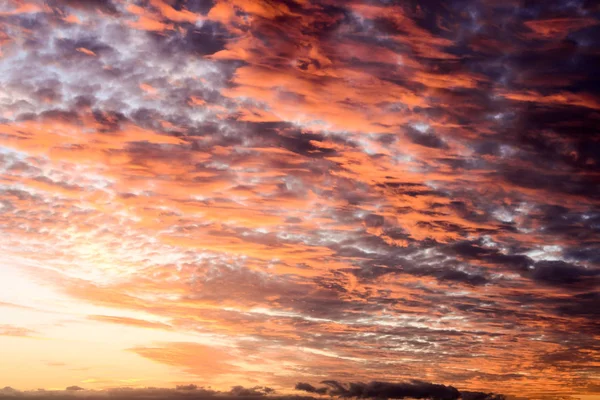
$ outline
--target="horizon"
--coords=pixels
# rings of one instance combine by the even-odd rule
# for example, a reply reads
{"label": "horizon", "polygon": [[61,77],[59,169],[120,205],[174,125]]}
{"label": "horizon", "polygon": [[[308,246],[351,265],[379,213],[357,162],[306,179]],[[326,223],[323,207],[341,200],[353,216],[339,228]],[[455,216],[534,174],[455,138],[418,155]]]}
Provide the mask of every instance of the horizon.
{"label": "horizon", "polygon": [[293,390],[280,393],[270,387],[256,386],[249,389],[239,385],[231,387],[230,391],[220,391],[204,387],[200,387],[194,384],[178,385],[173,388],[143,387],[120,387],[91,390],[74,385],[62,389],[54,389],[50,390],[42,389],[22,391],[9,387],[0,388],[0,398],[4,399],[43,398],[48,397],[54,399],[63,396],[67,398],[78,397],[87,399],[97,397],[103,398],[108,395],[111,399],[120,398],[126,399],[139,398],[158,398],[162,399],[173,398],[183,398],[204,399],[208,398],[247,399],[267,398],[276,399],[293,399],[298,400],[330,398],[376,398],[380,399],[395,398],[430,398],[436,400],[514,400],[519,398],[483,392],[460,391],[453,387],[414,380],[404,383],[372,382],[367,384],[357,382],[346,384],[335,381],[324,381],[320,383],[327,386],[316,387],[306,382],[298,382]]}
{"label": "horizon", "polygon": [[0,389],[0,397],[104,395],[119,388],[132,388],[128,396],[269,397],[464,400],[600,400],[600,6],[598,0],[7,0],[0,2]]}

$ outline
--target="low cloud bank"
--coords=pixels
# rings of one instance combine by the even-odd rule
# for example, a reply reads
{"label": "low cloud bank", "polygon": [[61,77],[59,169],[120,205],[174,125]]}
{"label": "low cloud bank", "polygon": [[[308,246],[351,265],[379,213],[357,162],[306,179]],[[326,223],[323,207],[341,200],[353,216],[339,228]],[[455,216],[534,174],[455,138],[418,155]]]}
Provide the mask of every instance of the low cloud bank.
{"label": "low cloud bank", "polygon": [[[239,385],[234,386],[228,391],[218,391],[193,384],[179,385],[174,388],[116,388],[101,390],[87,390],[82,387],[74,385],[61,390],[49,390],[39,389],[35,391],[22,391],[7,387],[0,389],[0,399],[9,400],[66,400],[75,398],[86,399],[109,398],[113,400],[147,399],[173,400],[177,399],[198,400],[208,399],[229,400],[255,399],[259,397],[266,397],[270,400],[318,400],[311,396],[285,395],[277,395],[274,389],[263,386],[257,386],[249,388]],[[466,391],[461,391],[450,385],[437,384],[416,380],[398,383],[372,381],[368,383],[357,382],[343,383],[333,380],[325,380],[320,383],[325,386],[317,387],[305,382],[298,382],[294,389],[314,394],[319,397],[324,395],[340,398],[375,399],[404,399],[457,400],[505,400],[505,396],[500,394]]]}
{"label": "low cloud bank", "polygon": [[316,387],[306,382],[299,382],[295,388],[307,392],[322,395],[326,394],[332,396],[347,398],[395,399],[402,399],[406,398],[417,399],[446,400],[505,400],[505,396],[499,394],[480,392],[460,391],[454,387],[449,385],[436,384],[417,380],[412,380],[408,382],[395,383],[374,381],[369,383],[355,382],[344,384],[334,380],[327,380],[320,383],[326,386]]}
{"label": "low cloud bank", "polygon": [[[64,390],[50,390],[40,389],[33,391],[22,391],[7,387],[0,389],[0,399],[15,398],[22,400],[32,399],[41,400],[48,398],[54,400],[69,399],[74,397],[86,399],[90,398],[109,397],[113,400],[140,399],[159,399],[164,400],[184,398],[187,399],[201,399],[217,397],[221,400],[233,399],[238,400],[249,398],[256,398],[274,394],[275,390],[271,388],[262,386],[258,386],[247,388],[240,385],[233,386],[230,391],[218,391],[208,388],[200,387],[194,384],[187,385],[179,385],[174,388],[157,388],[153,387],[143,388],[114,388],[102,390],[86,390],[85,388],[75,385],[66,387]],[[301,400],[309,397],[293,396],[289,398]],[[283,399],[284,396],[279,396]]]}

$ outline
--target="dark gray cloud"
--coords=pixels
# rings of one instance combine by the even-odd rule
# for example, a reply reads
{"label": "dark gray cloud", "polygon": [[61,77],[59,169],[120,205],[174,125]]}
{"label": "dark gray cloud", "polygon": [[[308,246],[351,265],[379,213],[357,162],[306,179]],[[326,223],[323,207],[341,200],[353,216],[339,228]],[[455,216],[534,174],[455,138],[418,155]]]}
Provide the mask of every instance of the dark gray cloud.
{"label": "dark gray cloud", "polygon": [[321,383],[327,386],[318,388],[306,383],[298,383],[295,389],[306,391],[311,393],[326,394],[333,396],[356,398],[387,399],[402,399],[406,398],[419,399],[446,400],[455,400],[459,399],[470,400],[503,400],[505,396],[491,393],[475,392],[461,392],[453,386],[440,385],[417,380],[401,383],[382,382],[374,381],[369,383],[355,382],[344,384],[334,380],[326,380]]}
{"label": "dark gray cloud", "polygon": [[535,266],[531,274],[534,280],[551,285],[569,287],[579,287],[596,288],[600,287],[600,282],[598,278],[600,275],[600,270],[596,269],[590,269],[564,262],[565,261],[541,261],[533,265]]}
{"label": "dark gray cloud", "polygon": [[296,390],[305,391],[311,393],[322,394],[326,394],[328,390],[328,388],[326,387],[322,387],[318,388],[308,383],[304,382],[300,382],[296,384],[295,388]]}
{"label": "dark gray cloud", "polygon": [[119,12],[118,8],[113,0],[48,0],[48,4],[52,7],[70,7],[87,11],[96,11],[104,13],[110,15],[117,15]]}

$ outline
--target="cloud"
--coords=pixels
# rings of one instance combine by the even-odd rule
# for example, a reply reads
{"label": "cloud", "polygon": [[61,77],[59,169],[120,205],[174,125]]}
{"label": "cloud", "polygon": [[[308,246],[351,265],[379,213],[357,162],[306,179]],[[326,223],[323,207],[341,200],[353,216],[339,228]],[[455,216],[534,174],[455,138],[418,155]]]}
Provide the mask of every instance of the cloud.
{"label": "cloud", "polygon": [[[139,1],[134,4],[94,0],[10,1],[0,11],[0,250],[6,262],[70,298],[63,308],[34,290],[19,294],[19,304],[27,305],[39,298],[48,312],[75,313],[82,326],[139,332],[135,346],[118,336],[113,344],[144,363],[162,363],[186,382],[190,374],[245,384],[226,396],[253,395],[291,386],[298,380],[353,377],[353,381],[407,382],[399,386],[351,386],[358,393],[381,390],[454,396],[452,389],[412,382],[415,376],[463,388],[462,397],[487,398],[476,390],[488,387],[506,394],[532,397],[584,395],[597,386],[591,376],[597,351],[600,212],[598,187],[600,104],[597,7],[591,2],[409,1]],[[7,318],[0,331],[3,341],[30,342],[51,328],[37,319],[24,325],[9,296],[0,303]],[[351,391],[350,386],[300,386],[315,395],[327,390]],[[65,330],[52,329],[52,338],[70,340]],[[90,369],[97,363],[90,348]]]}
{"label": "cloud", "polygon": [[[43,399],[48,398],[104,398],[108,397],[119,399],[135,398],[150,399],[159,398],[174,399],[181,398],[197,400],[211,398],[222,400],[237,399],[249,399],[259,397],[264,397],[274,400],[310,400],[315,398],[293,395],[277,396],[272,388],[258,386],[250,388],[240,386],[234,386],[228,391],[218,391],[209,389],[192,384],[179,385],[175,388],[114,388],[99,390],[87,390],[78,386],[69,386],[64,391],[56,390],[21,391],[8,387],[0,389],[0,397],[10,397]],[[297,383],[295,389],[321,395],[326,394],[330,396],[366,398],[422,398],[448,400],[454,399],[475,400],[503,400],[504,396],[491,393],[477,392],[459,392],[452,386],[439,385],[415,380],[405,383],[372,382],[367,384],[359,383],[342,384],[336,381],[322,381],[325,387],[317,388],[307,383]]]}
{"label": "cloud", "polygon": [[556,286],[573,287],[582,286],[593,287],[597,287],[600,283],[597,278],[600,276],[600,270],[594,269],[589,269],[561,261],[540,261],[534,265],[532,273],[532,278],[537,281]]}
{"label": "cloud", "polygon": [[247,397],[259,397],[269,395],[275,391],[271,388],[258,386],[250,388],[245,388],[239,385],[231,388],[231,390],[227,393],[234,396]]}
{"label": "cloud", "polygon": [[317,388],[312,385],[308,383],[302,382],[300,382],[296,384],[295,388],[296,390],[305,391],[311,393],[322,394],[326,394],[328,390],[328,388],[327,387],[323,387]]}
{"label": "cloud", "polygon": [[460,398],[460,392],[454,387],[418,381],[414,381],[409,383],[403,383],[371,382],[367,384],[359,383],[349,383],[347,387],[336,381],[323,381],[323,383],[331,387],[328,393],[342,397],[373,398],[427,398],[439,400],[451,400]]}
{"label": "cloud", "polygon": [[162,346],[150,347],[136,347],[129,350],[143,357],[169,365],[180,366],[195,374],[208,376],[235,372],[239,368],[231,363],[236,358],[224,349],[216,347],[192,343],[180,343],[166,343]]}
{"label": "cloud", "polygon": [[178,385],[176,386],[176,390],[194,390],[198,389],[198,386],[194,384],[190,384],[186,385]]}
{"label": "cloud", "polygon": [[158,388],[154,387],[140,388],[111,388],[100,390],[87,390],[74,385],[62,390],[48,390],[40,389],[33,391],[21,391],[8,387],[0,389],[0,398],[39,399],[75,399],[79,398],[94,399],[103,399],[108,398],[121,400],[130,399],[182,399],[199,400],[206,399],[233,400],[254,399],[258,397],[267,397],[273,400],[311,400],[315,398],[294,395],[280,396],[273,394],[273,390],[267,387],[244,388],[243,386],[235,386],[229,391],[217,391],[192,384],[188,385],[181,385],[175,388]]}
{"label": "cloud", "polygon": [[328,386],[317,388],[310,384],[301,382],[295,385],[296,390],[306,391],[311,393],[328,394],[331,396],[364,398],[381,399],[401,399],[405,398],[422,399],[455,400],[455,399],[474,400],[490,400],[495,399],[500,400],[504,399],[504,395],[498,395],[491,393],[465,391],[461,392],[452,386],[430,383],[418,380],[402,383],[394,383],[373,381],[369,383],[355,382],[344,384],[334,380],[327,380],[322,383]]}
{"label": "cloud", "polygon": [[462,391],[461,394],[461,398],[464,400],[504,400],[506,397],[502,395],[492,393],[476,392]]}
{"label": "cloud", "polygon": [[36,331],[28,328],[6,324],[2,324],[0,327],[0,336],[28,337],[31,337],[36,334]]}
{"label": "cloud", "polygon": [[155,329],[169,329],[173,328],[170,325],[158,322],[153,321],[149,321],[132,318],[111,316],[99,315],[89,315],[88,318],[95,321],[126,325],[140,327]]}
{"label": "cloud", "polygon": [[7,386],[1,389],[0,390],[0,396],[7,397],[15,396],[19,394],[20,394],[20,392],[12,387]]}
{"label": "cloud", "polygon": [[117,7],[112,0],[50,0],[49,3],[51,7],[68,7],[88,11],[96,11],[104,13],[110,15],[117,15],[119,12]]}

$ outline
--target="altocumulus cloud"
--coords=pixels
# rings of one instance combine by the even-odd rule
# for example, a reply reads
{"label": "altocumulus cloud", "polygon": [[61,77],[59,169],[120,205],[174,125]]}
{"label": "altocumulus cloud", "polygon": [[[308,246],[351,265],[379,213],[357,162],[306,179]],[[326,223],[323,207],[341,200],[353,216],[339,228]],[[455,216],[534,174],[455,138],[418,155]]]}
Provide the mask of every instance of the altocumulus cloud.
{"label": "altocumulus cloud", "polygon": [[[311,394],[456,397],[478,399],[494,396],[475,391],[490,388],[506,394],[536,397],[600,393],[597,371],[600,298],[600,73],[600,5],[597,1],[443,0],[412,1],[354,0],[269,1],[265,0],[3,0],[0,4],[0,252],[6,265],[24,265],[21,272],[31,274],[79,303],[117,309],[102,316],[90,311],[83,324],[169,334],[206,332],[225,346],[169,341],[137,343],[129,352],[208,380],[232,373],[275,388],[289,387],[299,380],[348,379],[354,382],[405,382],[300,385]],[[35,323],[25,326],[2,319],[0,341],[28,341],[43,336],[49,325]],[[228,394],[165,388],[164,396],[261,396],[266,389],[238,388]],[[162,388],[112,395],[156,397]],[[86,389],[59,395],[97,396]],[[71,383],[69,372],[52,372]],[[410,380],[452,383],[452,387]]]}

